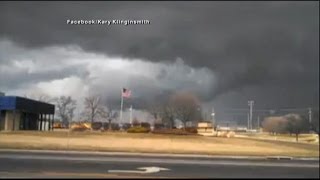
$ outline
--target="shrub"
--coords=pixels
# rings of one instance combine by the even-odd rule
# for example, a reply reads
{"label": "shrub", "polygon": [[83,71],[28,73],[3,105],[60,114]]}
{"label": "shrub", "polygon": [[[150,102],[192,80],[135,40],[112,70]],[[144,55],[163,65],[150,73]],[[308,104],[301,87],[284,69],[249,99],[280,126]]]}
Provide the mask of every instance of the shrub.
{"label": "shrub", "polygon": [[134,118],[132,124],[134,127],[140,126],[140,123],[137,118]]}
{"label": "shrub", "polygon": [[129,123],[124,123],[122,127],[124,130],[128,130],[131,126],[131,124]]}
{"label": "shrub", "polygon": [[[116,130],[120,130],[120,128],[119,124],[115,123],[111,123],[111,130],[118,131]],[[105,123],[104,122],[102,126],[104,130],[109,130],[109,124],[110,123],[106,122]]]}
{"label": "shrub", "polygon": [[70,129],[72,130],[70,131],[75,132],[82,132],[88,130],[88,128],[83,126],[78,126]]}
{"label": "shrub", "polygon": [[119,124],[115,123],[111,123],[111,129],[116,131],[119,130],[120,130],[120,128]]}
{"label": "shrub", "polygon": [[194,133],[187,132],[186,130],[180,129],[158,129],[160,130],[156,130],[152,131],[152,133],[157,134],[165,134],[180,135],[194,135]]}
{"label": "shrub", "polygon": [[196,133],[198,133],[197,128],[193,127],[187,127],[185,130],[190,133],[198,134]]}
{"label": "shrub", "polygon": [[146,122],[142,122],[141,125],[141,127],[143,127],[147,129],[150,129],[150,123]]}
{"label": "shrub", "polygon": [[150,130],[146,128],[142,127],[131,127],[126,131],[129,133],[148,133]]}
{"label": "shrub", "polygon": [[102,122],[93,122],[92,125],[92,129],[95,130],[100,130],[102,127]]}
{"label": "shrub", "polygon": [[103,125],[102,125],[104,130],[108,130],[109,128],[109,123],[108,122],[104,122]]}
{"label": "shrub", "polygon": [[157,130],[164,129],[164,124],[163,124],[158,123],[154,124],[154,129]]}
{"label": "shrub", "polygon": [[55,122],[53,126],[53,128],[58,129],[62,128],[62,124],[59,122]]}

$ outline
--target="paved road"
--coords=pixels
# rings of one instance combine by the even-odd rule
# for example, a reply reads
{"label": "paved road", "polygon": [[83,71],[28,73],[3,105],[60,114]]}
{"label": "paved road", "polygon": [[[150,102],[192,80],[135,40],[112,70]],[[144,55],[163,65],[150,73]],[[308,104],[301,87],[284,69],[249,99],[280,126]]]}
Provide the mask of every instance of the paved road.
{"label": "paved road", "polygon": [[[36,178],[61,178],[65,177],[88,178],[88,177],[95,178],[164,178],[319,178],[319,160],[273,160],[253,159],[249,160],[241,159],[225,159],[207,158],[175,157],[159,157],[143,156],[135,157],[123,155],[72,154],[58,153],[12,152],[0,151],[0,178],[23,178],[27,177]],[[156,172],[158,168],[149,168],[150,173],[145,173],[148,170],[136,169],[140,167],[157,167],[166,168],[167,170]],[[119,170],[126,172],[118,172]]]}

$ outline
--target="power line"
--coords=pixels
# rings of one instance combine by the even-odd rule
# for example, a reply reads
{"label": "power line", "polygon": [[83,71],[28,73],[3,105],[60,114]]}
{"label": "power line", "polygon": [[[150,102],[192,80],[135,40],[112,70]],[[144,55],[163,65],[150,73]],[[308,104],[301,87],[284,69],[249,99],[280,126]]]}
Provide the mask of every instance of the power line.
{"label": "power line", "polygon": [[[257,112],[263,112],[278,111],[308,111],[310,109],[314,110],[318,110],[320,109],[315,107],[313,108],[282,108],[266,109],[256,109],[252,111]],[[228,109],[219,109],[217,110],[224,111],[240,111],[247,112],[248,110],[249,109],[239,108],[230,108]]]}

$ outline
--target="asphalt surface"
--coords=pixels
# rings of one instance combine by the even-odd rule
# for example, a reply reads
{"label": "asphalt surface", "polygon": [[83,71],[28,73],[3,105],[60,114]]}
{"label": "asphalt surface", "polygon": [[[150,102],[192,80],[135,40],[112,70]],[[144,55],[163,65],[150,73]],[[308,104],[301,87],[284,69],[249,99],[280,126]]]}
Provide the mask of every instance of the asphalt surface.
{"label": "asphalt surface", "polygon": [[[109,155],[86,154],[56,153],[22,152],[2,151],[0,153],[0,178],[87,178],[319,178],[319,160],[281,160],[259,159],[231,159],[225,158],[221,159],[213,158],[171,157],[143,156]],[[151,171],[137,169],[142,167],[146,167]],[[164,170],[160,170],[156,168],[164,168]]]}

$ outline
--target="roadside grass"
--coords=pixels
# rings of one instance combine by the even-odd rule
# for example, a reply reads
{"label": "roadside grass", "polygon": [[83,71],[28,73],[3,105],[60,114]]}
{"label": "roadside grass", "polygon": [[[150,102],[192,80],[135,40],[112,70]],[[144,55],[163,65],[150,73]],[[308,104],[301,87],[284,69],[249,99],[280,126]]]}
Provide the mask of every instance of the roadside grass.
{"label": "roadside grass", "polygon": [[[143,133],[131,133],[116,131],[104,131],[106,132],[94,131],[75,132],[69,131],[12,131],[2,131],[4,132],[0,132],[0,134],[7,135],[18,135],[35,136],[56,137],[65,137],[79,138],[97,136],[101,137],[102,136],[115,137],[119,138],[122,137],[139,138],[137,139],[144,138],[151,138],[149,137],[156,138],[161,138],[168,137],[175,138],[180,139],[178,138],[184,139],[187,137],[183,135],[163,134]],[[192,136],[194,138],[201,138],[203,137],[196,134],[194,135],[189,135],[187,136]]]}
{"label": "roadside grass", "polygon": [[[243,135],[247,137],[261,139],[279,140],[286,141],[296,142],[296,138],[295,134],[289,135],[291,134],[278,134],[274,135],[269,133],[239,133],[239,135]],[[298,142],[315,143],[319,144],[319,138],[317,134],[300,134],[298,138]]]}
{"label": "roadside grass", "polygon": [[0,148],[27,149],[67,150],[109,151],[132,152],[169,153],[207,154],[210,155],[234,155],[257,156],[282,156],[305,157],[319,157],[319,144],[312,144],[289,142],[285,142],[266,140],[255,139],[235,138],[212,137],[194,136],[168,135],[144,133],[140,134],[134,134],[122,132],[60,132],[22,131],[17,131],[13,132],[0,132]]}

